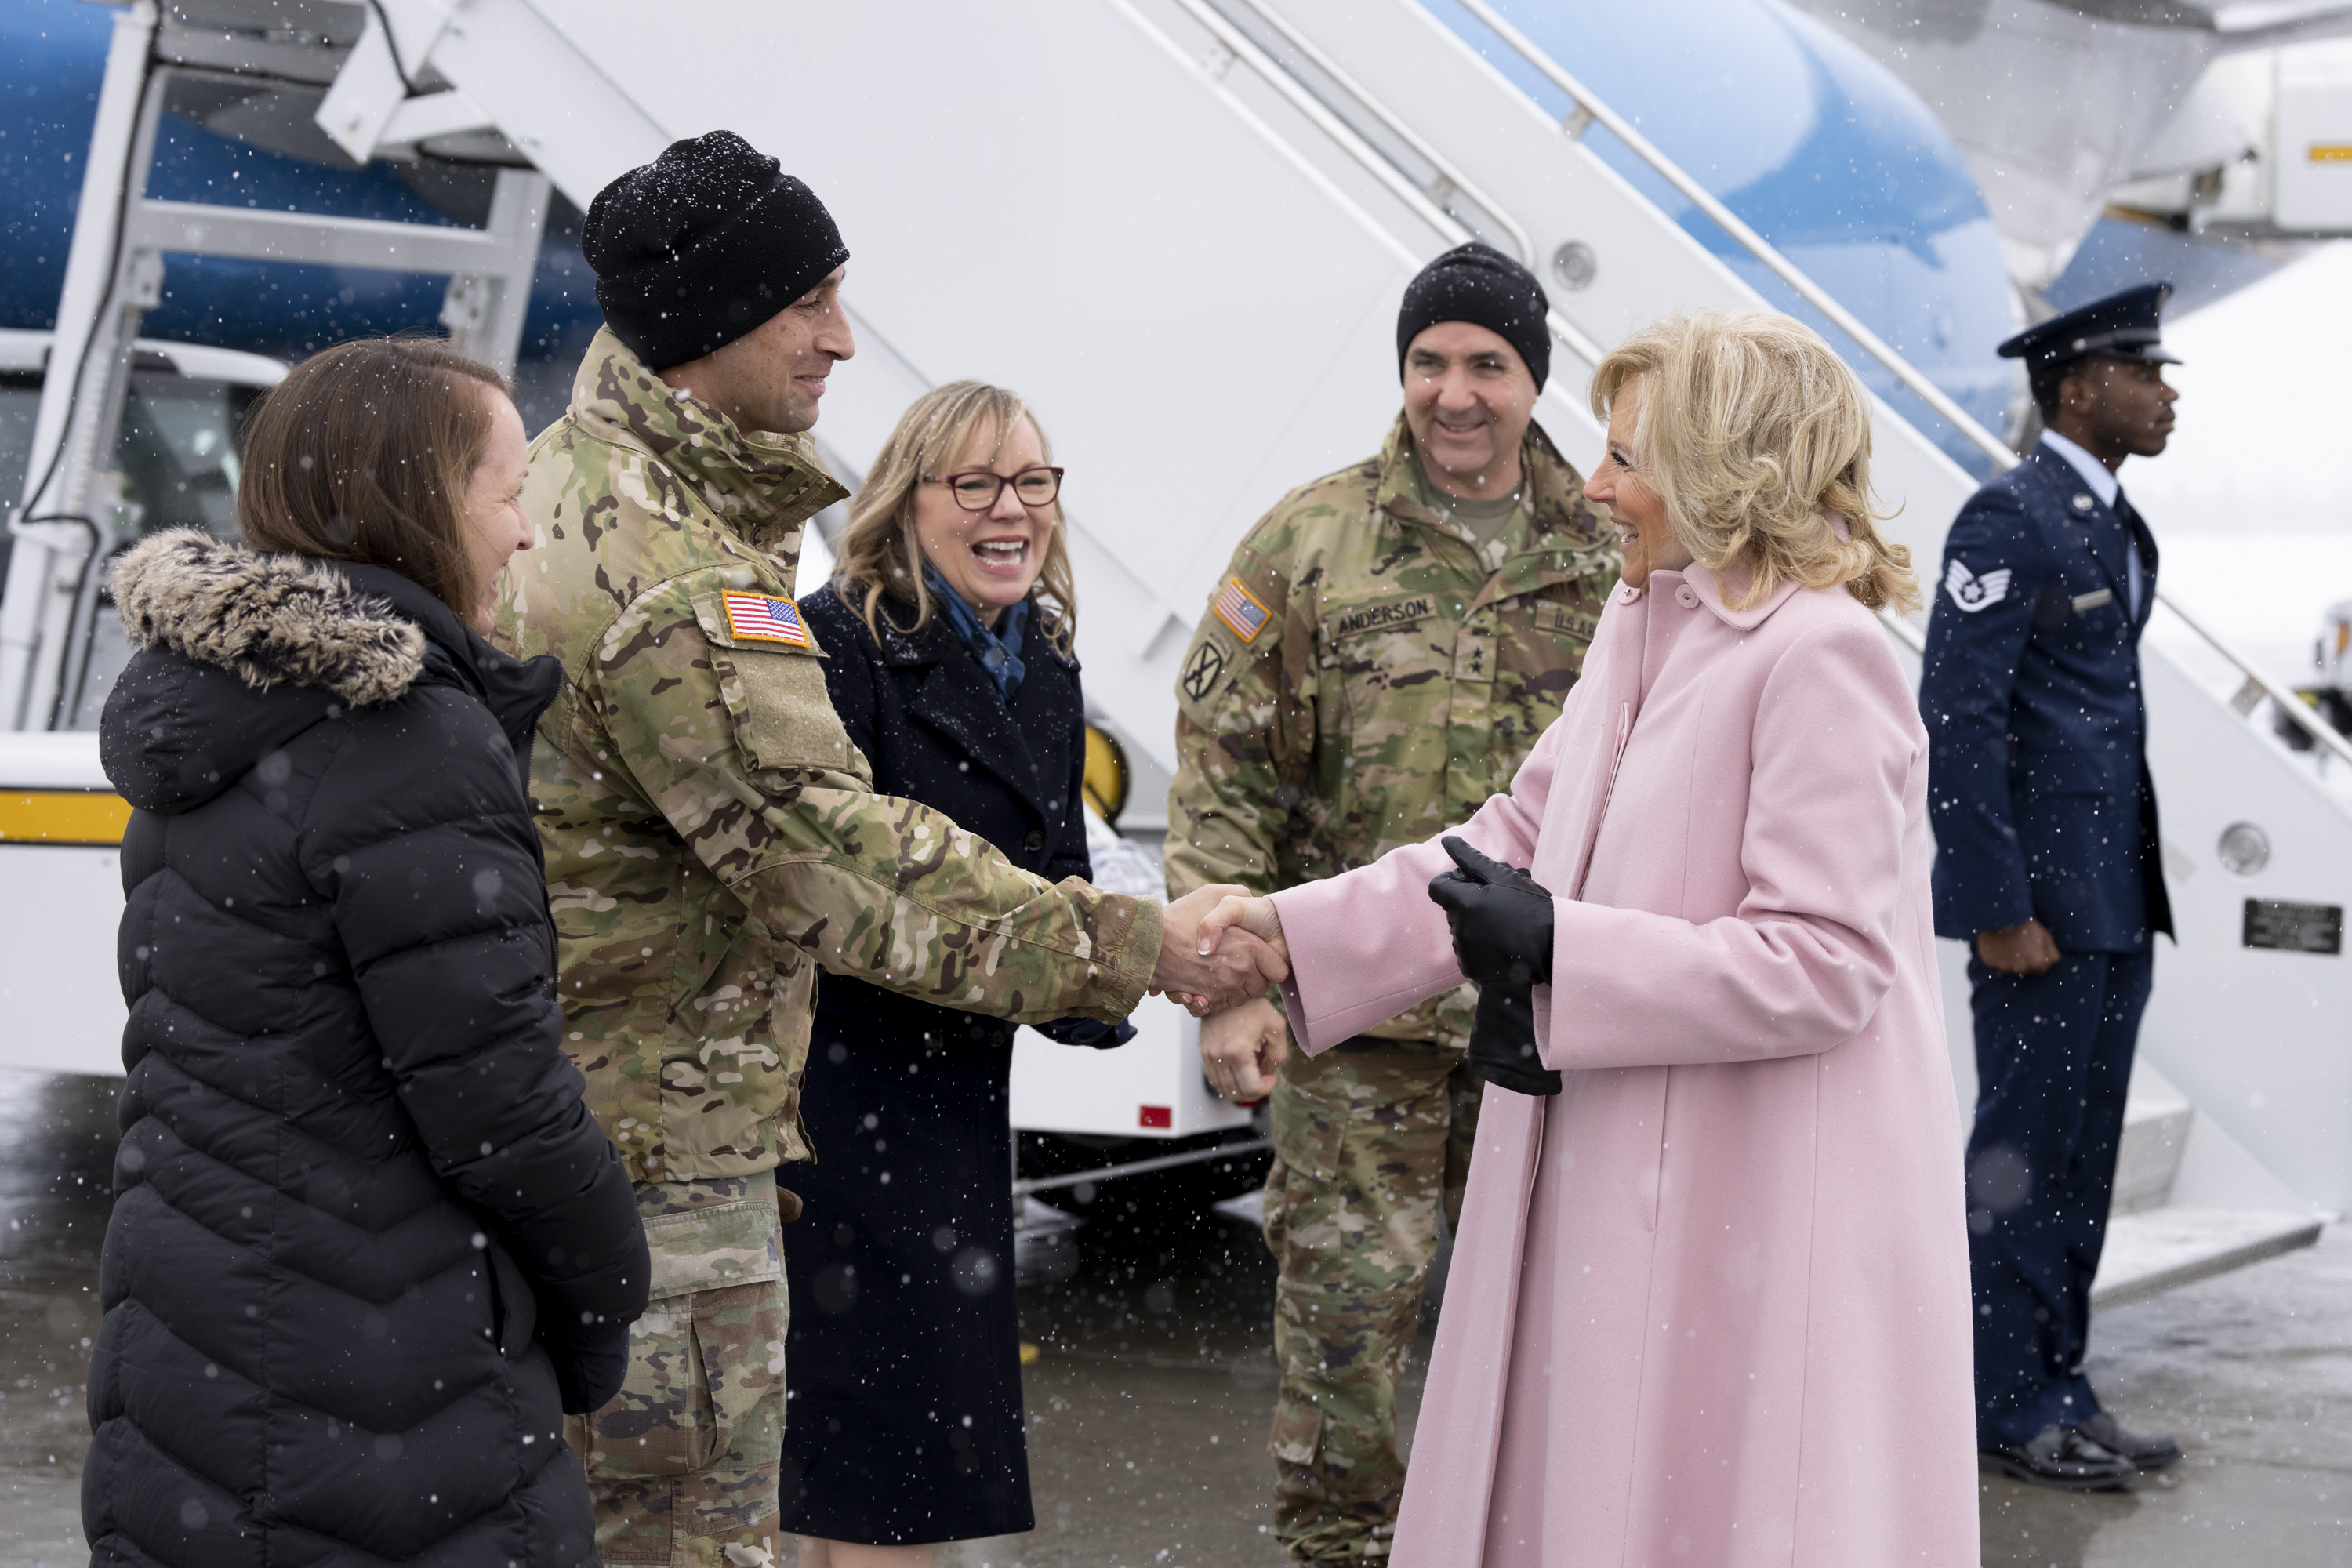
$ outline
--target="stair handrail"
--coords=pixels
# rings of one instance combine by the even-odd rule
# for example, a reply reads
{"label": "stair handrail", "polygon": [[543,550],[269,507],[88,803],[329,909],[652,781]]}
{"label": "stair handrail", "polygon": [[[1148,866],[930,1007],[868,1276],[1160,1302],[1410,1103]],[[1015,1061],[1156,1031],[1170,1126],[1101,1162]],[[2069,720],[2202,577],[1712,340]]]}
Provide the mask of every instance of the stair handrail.
{"label": "stair handrail", "polygon": [[[1459,0],[1460,5],[1570,99],[1575,106],[1569,134],[1579,138],[1589,121],[1602,125],[1735,240],[1895,375],[1897,379],[2004,470],[2021,460],[2013,449],[1985,428],[1940,389],[1653,143],[1627,121],[1495,10],[1489,0]],[[2161,589],[2156,598],[2243,676],[2249,688],[2259,689],[2315,741],[2352,763],[2352,742],[2307,705],[2276,682]],[[1925,641],[1898,617],[1887,616],[1888,623],[1916,653]]]}
{"label": "stair handrail", "polygon": [[1602,125],[1741,246],[1879,362],[1957,430],[2004,468],[2019,461],[2016,453],[1895,350],[1640,132],[1632,123],[1576,79],[1485,0],[1459,0],[1467,10],[1570,99],[1581,118]]}
{"label": "stair handrail", "polygon": [[[2158,601],[2236,668],[2244,679],[2240,698],[2242,713],[2266,696],[2316,742],[2347,763],[2352,763],[2352,742],[2311,710],[2310,706],[2244,659],[2176,600],[2159,593]],[[1921,629],[1890,608],[1879,612],[1885,626],[1913,655],[1925,658],[1925,637]]]}
{"label": "stair handrail", "polygon": [[1496,220],[1509,234],[1522,263],[1532,271],[1538,267],[1535,244],[1528,232],[1509,212],[1339,63],[1266,0],[1235,0],[1247,6],[1304,58],[1359,103],[1371,116],[1431,166],[1452,185]]}
{"label": "stair handrail", "polygon": [[[1457,244],[1476,237],[1465,224],[1439,205],[1303,85],[1205,0],[1175,0],[1175,4],[1237,60],[1246,64],[1256,75],[1433,229]],[[1588,365],[1598,366],[1604,353],[1598,345],[1554,308],[1545,318],[1550,332]]]}
{"label": "stair handrail", "polygon": [[[2241,695],[2253,689],[2269,698],[2280,711],[2298,724],[2310,738],[2347,763],[2352,764],[2352,742],[2290,689],[2276,682],[2242,657],[2174,598],[2160,592],[2156,598],[2191,630],[2232,664],[2246,679]],[[2250,698],[2245,707],[2253,705]]]}

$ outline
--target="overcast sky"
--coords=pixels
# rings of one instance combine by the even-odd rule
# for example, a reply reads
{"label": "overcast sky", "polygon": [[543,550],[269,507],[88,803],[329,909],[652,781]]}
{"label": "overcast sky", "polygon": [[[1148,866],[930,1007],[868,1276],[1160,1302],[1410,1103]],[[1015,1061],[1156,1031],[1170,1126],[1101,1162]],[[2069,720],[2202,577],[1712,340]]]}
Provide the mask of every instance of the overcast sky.
{"label": "overcast sky", "polygon": [[2335,242],[2245,290],[2165,326],[2166,344],[2188,362],[2167,374],[2181,392],[2179,428],[2162,458],[2129,459],[2119,478],[2159,539],[2163,588],[2280,678],[2308,683],[2310,650],[2321,614],[2332,604],[2352,599],[2352,242]]}

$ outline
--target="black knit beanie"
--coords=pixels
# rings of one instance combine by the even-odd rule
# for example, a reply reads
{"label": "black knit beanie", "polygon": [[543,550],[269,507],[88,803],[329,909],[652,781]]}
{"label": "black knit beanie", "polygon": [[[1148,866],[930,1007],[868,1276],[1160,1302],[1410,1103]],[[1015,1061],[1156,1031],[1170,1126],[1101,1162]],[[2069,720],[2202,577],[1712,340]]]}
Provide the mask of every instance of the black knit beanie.
{"label": "black knit beanie", "polygon": [[720,131],[672,143],[655,162],[621,175],[597,194],[584,219],[581,248],[597,276],[596,295],[608,325],[649,369],[659,371],[701,357],[761,325],[821,282],[849,256],[830,214],[809,188],[731,132]]}
{"label": "black knit beanie", "polygon": [[1464,321],[1496,332],[1518,353],[1540,393],[1548,378],[1550,346],[1548,297],[1535,275],[1491,246],[1473,240],[1442,255],[1427,265],[1407,287],[1397,323],[1397,345],[1402,376],[1406,353],[1414,337],[1434,324]]}

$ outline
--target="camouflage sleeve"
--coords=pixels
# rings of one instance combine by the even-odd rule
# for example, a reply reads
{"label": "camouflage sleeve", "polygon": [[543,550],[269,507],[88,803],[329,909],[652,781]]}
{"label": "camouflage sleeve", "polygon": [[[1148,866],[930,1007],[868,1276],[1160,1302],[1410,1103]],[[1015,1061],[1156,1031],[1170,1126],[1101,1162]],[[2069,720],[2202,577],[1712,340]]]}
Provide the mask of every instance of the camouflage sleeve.
{"label": "camouflage sleeve", "polygon": [[1299,602],[1285,572],[1244,542],[1218,586],[1180,667],[1176,733],[1178,769],[1170,790],[1165,883],[1172,899],[1210,882],[1236,883],[1262,894],[1280,886],[1279,851],[1313,769],[1318,695],[1312,612]]}
{"label": "camouflage sleeve", "polygon": [[738,636],[719,599],[726,577],[717,570],[674,579],[638,596],[614,622],[583,670],[572,714],[599,731],[564,748],[568,760],[591,755],[621,767],[727,890],[781,938],[803,947],[824,968],[955,1007],[1027,1023],[1076,1015],[1116,1022],[1137,1005],[1157,963],[1162,921],[1159,903],[1105,892],[1075,879],[1051,884],[1015,867],[993,847],[927,805],[873,793],[866,767],[831,707],[814,640],[796,647],[771,636]]}

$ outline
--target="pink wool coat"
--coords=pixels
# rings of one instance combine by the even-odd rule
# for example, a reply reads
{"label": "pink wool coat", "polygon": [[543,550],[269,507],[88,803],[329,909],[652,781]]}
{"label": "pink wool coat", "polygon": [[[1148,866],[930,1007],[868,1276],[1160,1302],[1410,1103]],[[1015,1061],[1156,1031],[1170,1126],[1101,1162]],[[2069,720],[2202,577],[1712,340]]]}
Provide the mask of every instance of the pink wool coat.
{"label": "pink wool coat", "polygon": [[[1488,1088],[1392,1558],[1398,1568],[1977,1568],[1979,1560],[1961,1143],[1932,948],[1925,731],[1883,630],[1847,592],[1786,589],[1748,610],[1728,609],[1714,574],[1696,565],[1613,595],[1570,702],[1511,784],[1459,831],[1492,857],[1530,868],[1557,900],[1553,982],[1535,993],[1539,1049],[1565,1083],[1549,1100]],[[1444,918],[1424,889],[1451,863],[1434,842],[1396,850],[1370,868],[1275,894],[1295,971],[1286,993],[1296,1038],[1317,1052],[1460,982]]]}

